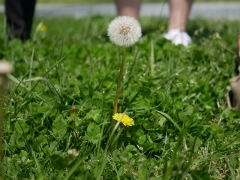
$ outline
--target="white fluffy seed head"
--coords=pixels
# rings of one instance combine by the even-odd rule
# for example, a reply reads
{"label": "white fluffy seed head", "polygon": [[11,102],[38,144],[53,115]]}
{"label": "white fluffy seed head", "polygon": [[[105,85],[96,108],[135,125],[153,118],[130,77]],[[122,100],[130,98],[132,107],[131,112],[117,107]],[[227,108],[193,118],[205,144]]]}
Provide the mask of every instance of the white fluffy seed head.
{"label": "white fluffy seed head", "polygon": [[127,47],[132,45],[136,43],[140,38],[142,34],[141,31],[141,27],[139,23],[135,18],[127,16],[120,16],[116,18],[109,24],[108,31],[108,35],[110,38],[111,42],[112,42],[117,45]]}

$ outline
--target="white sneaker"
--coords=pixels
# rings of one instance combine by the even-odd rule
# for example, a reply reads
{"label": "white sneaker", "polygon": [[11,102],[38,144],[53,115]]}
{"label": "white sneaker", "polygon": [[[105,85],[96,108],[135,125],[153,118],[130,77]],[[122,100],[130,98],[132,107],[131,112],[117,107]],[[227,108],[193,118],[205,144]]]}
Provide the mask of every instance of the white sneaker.
{"label": "white sneaker", "polygon": [[192,43],[192,39],[191,38],[186,32],[182,32],[178,29],[170,29],[168,32],[163,35],[164,37],[165,38],[171,41],[173,41],[171,42],[175,45],[180,45],[178,44],[182,45],[187,46],[191,43]]}

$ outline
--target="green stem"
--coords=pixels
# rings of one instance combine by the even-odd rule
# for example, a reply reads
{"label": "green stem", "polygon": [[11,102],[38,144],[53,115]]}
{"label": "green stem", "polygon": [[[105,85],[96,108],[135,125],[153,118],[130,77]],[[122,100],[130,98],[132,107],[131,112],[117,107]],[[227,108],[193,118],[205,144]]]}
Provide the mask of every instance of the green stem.
{"label": "green stem", "polygon": [[[0,74],[0,161],[2,161],[3,157],[2,144],[3,146],[3,133],[4,133],[3,131],[4,129],[3,125],[4,121],[4,97],[6,85],[6,76],[2,74]],[[2,173],[2,169],[0,166],[0,176]]]}
{"label": "green stem", "polygon": [[[125,59],[126,51],[126,47],[123,47],[123,52],[121,65],[119,74],[118,79],[117,87],[116,92],[114,103],[113,115],[114,114],[116,114],[118,109],[118,102],[120,91],[121,84],[123,76],[123,72]],[[113,127],[114,126],[115,126],[116,121],[114,120],[112,120]]]}
{"label": "green stem", "polygon": [[[2,149],[2,145],[3,141],[2,143],[3,139],[2,141],[3,137],[3,121],[4,121],[3,117],[4,119],[3,114],[4,114],[3,109],[3,95],[2,88],[0,85],[0,139],[1,137],[0,142],[0,158],[1,162],[3,158]],[[2,175],[2,170],[0,166],[0,175]]]}

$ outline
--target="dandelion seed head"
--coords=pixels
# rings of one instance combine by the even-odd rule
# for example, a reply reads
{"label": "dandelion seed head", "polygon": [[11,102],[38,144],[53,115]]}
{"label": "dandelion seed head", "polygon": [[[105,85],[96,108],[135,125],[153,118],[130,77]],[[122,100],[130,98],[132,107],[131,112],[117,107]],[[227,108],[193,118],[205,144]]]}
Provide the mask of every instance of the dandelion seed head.
{"label": "dandelion seed head", "polygon": [[111,41],[112,42],[117,45],[127,47],[132,45],[136,43],[140,38],[142,34],[141,31],[141,27],[139,23],[135,18],[127,16],[120,16],[116,18],[109,24],[108,31],[108,35]]}
{"label": "dandelion seed head", "polygon": [[113,115],[113,119],[118,121],[122,121],[120,122],[125,126],[133,126],[134,124],[134,120],[127,115],[123,113],[117,113]]}

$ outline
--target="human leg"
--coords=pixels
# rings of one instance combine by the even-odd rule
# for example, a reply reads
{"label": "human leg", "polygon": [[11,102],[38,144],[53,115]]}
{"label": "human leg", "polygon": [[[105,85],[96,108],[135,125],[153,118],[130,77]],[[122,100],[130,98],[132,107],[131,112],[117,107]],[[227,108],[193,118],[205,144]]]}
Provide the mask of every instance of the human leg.
{"label": "human leg", "polygon": [[186,30],[186,26],[189,14],[193,0],[169,0],[170,14],[169,16],[168,31],[164,36],[166,39],[170,40],[176,45],[181,44],[185,46],[186,46],[192,42],[191,37],[185,32]]}
{"label": "human leg", "polygon": [[33,18],[36,1],[37,0],[5,0],[5,6],[7,23],[8,29],[9,27],[10,34],[9,38],[11,39],[12,37],[16,38],[20,38],[23,42],[24,41],[30,38],[31,29]]}
{"label": "human leg", "polygon": [[34,14],[35,10],[36,0],[21,0],[22,2],[23,13],[23,17],[25,22],[24,37],[27,39],[31,38],[30,37],[32,26]]}
{"label": "human leg", "polygon": [[12,38],[12,36],[16,38],[21,38],[21,35],[23,30],[25,26],[25,21],[24,23],[22,8],[21,1],[17,0],[5,0],[5,11],[8,29],[11,37],[9,38]]}
{"label": "human leg", "polygon": [[186,26],[188,18],[188,17],[191,7],[193,0],[169,0],[169,4],[170,10],[169,20],[168,29],[178,29],[181,31],[186,31]]}
{"label": "human leg", "polygon": [[135,18],[138,19],[139,15],[140,8],[141,4],[141,0],[115,0],[115,1],[117,8],[118,14],[121,16],[130,16]]}

